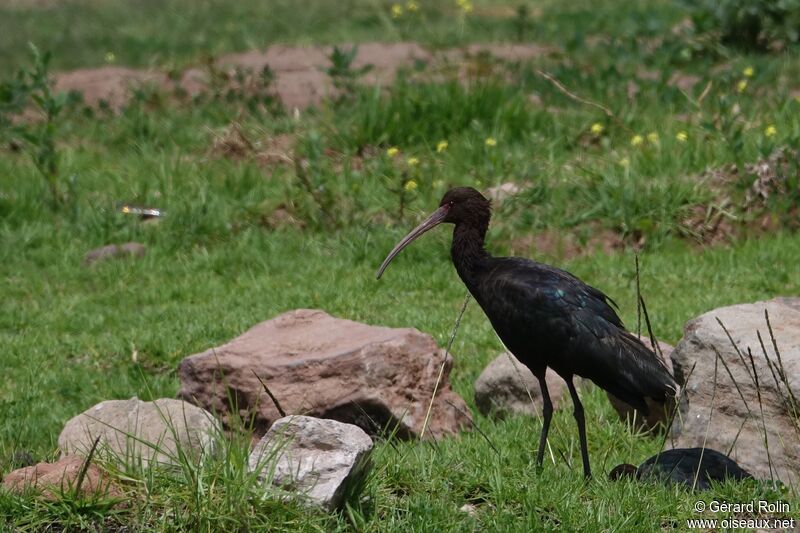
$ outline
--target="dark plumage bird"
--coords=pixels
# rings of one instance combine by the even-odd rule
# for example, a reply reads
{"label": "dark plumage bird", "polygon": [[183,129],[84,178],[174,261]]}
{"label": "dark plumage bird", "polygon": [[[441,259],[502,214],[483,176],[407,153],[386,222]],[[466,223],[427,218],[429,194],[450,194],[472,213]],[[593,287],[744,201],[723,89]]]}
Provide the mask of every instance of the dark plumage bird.
{"label": "dark plumage bird", "polygon": [[683,484],[690,488],[702,490],[710,489],[712,482],[723,482],[728,479],[738,481],[746,479],[753,479],[752,475],[727,456],[713,449],[697,447],[668,450],[650,458],[638,467],[628,464],[620,464],[609,473],[609,479],[615,480],[625,476],[635,477],[639,479],[652,479],[665,481],[669,483]]}
{"label": "dark plumage bird", "polygon": [[553,409],[545,380],[545,371],[549,367],[566,381],[574,406],[574,415],[578,425],[584,473],[588,478],[591,474],[586,441],[584,411],[573,382],[574,374],[588,379],[644,413],[648,413],[645,397],[661,401],[677,393],[678,387],[668,371],[654,353],[626,330],[606,295],[565,271],[527,259],[512,257],[492,257],[483,246],[491,215],[490,202],[473,188],[459,187],[447,191],[436,211],[398,243],[385,259],[377,274],[378,279],[391,260],[405,247],[425,232],[442,223],[454,223],[451,257],[458,274],[489,319],[502,342],[538,378],[543,398],[543,423],[536,462],[541,466]]}

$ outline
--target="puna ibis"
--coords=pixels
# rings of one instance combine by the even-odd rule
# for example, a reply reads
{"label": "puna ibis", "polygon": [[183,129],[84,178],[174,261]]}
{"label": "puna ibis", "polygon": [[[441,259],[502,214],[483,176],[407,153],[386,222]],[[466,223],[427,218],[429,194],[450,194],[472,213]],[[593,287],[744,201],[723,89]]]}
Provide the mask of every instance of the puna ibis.
{"label": "puna ibis", "polygon": [[677,394],[678,386],[659,358],[636,337],[626,331],[609,298],[601,291],[588,285],[566,271],[527,259],[515,257],[494,257],[483,247],[491,215],[490,202],[478,191],[469,187],[457,187],[446,192],[437,210],[409,233],[392,249],[377,272],[378,279],[395,256],[413,241],[439,224],[449,223],[454,225],[451,253],[452,261],[459,276],[485,313],[505,347],[537,377],[541,389],[543,402],[543,418],[536,463],[541,467],[553,409],[545,379],[545,371],[549,367],[565,380],[574,405],[574,416],[578,426],[584,476],[591,477],[586,437],[584,410],[573,382],[574,375],[590,379],[599,386],[644,413],[649,413],[645,398],[661,401]]}
{"label": "puna ibis", "polygon": [[696,447],[697,448],[683,448],[664,451],[648,459],[638,467],[628,464],[620,464],[609,473],[609,477],[612,481],[627,476],[639,479],[663,480],[668,483],[682,484],[688,487],[703,490],[711,489],[711,482],[722,482],[726,480],[740,481],[746,479],[753,479],[752,475],[727,456],[713,449]]}

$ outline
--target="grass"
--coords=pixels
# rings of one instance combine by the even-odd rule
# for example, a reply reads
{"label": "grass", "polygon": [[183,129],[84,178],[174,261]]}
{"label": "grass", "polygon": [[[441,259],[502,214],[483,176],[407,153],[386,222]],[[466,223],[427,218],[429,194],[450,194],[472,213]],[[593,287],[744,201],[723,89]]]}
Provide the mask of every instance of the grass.
{"label": "grass", "polygon": [[[642,286],[657,336],[674,344],[687,320],[715,307],[800,293],[800,238],[788,225],[763,234],[751,229],[725,245],[702,247],[681,237],[681,226],[693,207],[717,201],[718,192],[698,176],[707,168],[752,161],[800,138],[799,103],[788,96],[800,67],[795,51],[778,56],[687,56],[668,30],[682,15],[671,2],[606,2],[542,3],[526,38],[561,49],[532,63],[506,65],[468,85],[428,79],[425,71],[406,73],[385,94],[363,87],[350,99],[294,117],[254,110],[238,101],[203,100],[194,105],[172,103],[166,94],[135,101],[118,116],[71,109],[58,125],[59,164],[72,184],[68,204],[54,211],[40,177],[25,155],[4,147],[0,159],[0,329],[4,369],[0,383],[0,471],[8,471],[13,453],[29,449],[37,459],[54,458],[63,422],[99,401],[136,395],[145,400],[174,396],[179,386],[175,369],[182,358],[226,341],[256,323],[294,308],[321,308],[334,315],[374,324],[420,328],[445,346],[465,291],[448,261],[449,232],[436,231],[398,257],[379,283],[373,274],[387,250],[455,183],[486,187],[511,180],[532,185],[520,197],[497,206],[488,244],[493,253],[509,253],[518,237],[546,231],[589,237],[599,227],[631,239],[644,236]],[[591,523],[598,530],[652,530],[689,517],[696,496],[675,488],[607,481],[601,475],[620,462],[639,463],[657,451],[661,440],[630,433],[597,387],[584,391],[594,481],[585,484],[580,475],[577,432],[569,409],[557,411],[550,439],[556,456],[538,473],[532,462],[539,421],[522,418],[497,421],[476,414],[471,384],[502,347],[474,301],[468,308],[454,344],[453,388],[464,398],[500,455],[476,432],[430,443],[379,443],[366,485],[341,512],[329,516],[261,497],[245,477],[247,438],[228,440],[219,459],[174,472],[133,472],[125,489],[138,497],[123,510],[68,500],[54,503],[0,492],[0,515],[6,529],[133,527],[146,530],[284,529],[289,530],[575,530]],[[0,15],[17,30],[0,35],[0,72],[25,64],[25,41],[53,51],[56,68],[99,65],[110,50],[119,64],[173,67],[197,61],[201,56],[279,43],[326,43],[413,39],[435,46],[452,46],[471,41],[517,40],[514,19],[496,2],[477,2],[474,15],[462,19],[451,3],[423,3],[423,22],[391,19],[390,4],[353,0],[350,17],[333,16],[329,2],[312,2],[302,11],[289,2],[191,3],[175,0],[157,4],[117,1],[102,4],[86,1],[33,5],[0,3]],[[636,324],[634,260],[631,251],[568,257],[531,250],[525,254],[562,266],[614,297],[628,326]],[[288,132],[296,138],[316,200],[303,188],[292,165],[264,165],[253,152],[232,158],[210,148],[233,122],[257,142]],[[134,240],[149,248],[143,259],[82,266],[83,255],[93,247]],[[700,497],[740,501],[778,497],[758,486],[728,484]],[[159,223],[144,224],[115,210],[120,201],[156,206],[168,213]],[[537,73],[548,71],[573,92],[609,108],[615,118],[574,99]],[[274,229],[264,221],[280,205],[306,224]],[[674,72],[700,77],[693,89],[683,92],[668,82]],[[767,205],[776,216],[790,218],[794,200]],[[727,184],[724,192],[736,202],[744,193],[745,180]],[[736,91],[746,65],[756,70],[744,92]],[[467,502],[476,505],[477,518],[458,510]],[[635,100],[628,97],[632,82],[639,88]],[[765,136],[767,125],[776,125],[776,136]],[[642,80],[641,68],[658,74]]]}

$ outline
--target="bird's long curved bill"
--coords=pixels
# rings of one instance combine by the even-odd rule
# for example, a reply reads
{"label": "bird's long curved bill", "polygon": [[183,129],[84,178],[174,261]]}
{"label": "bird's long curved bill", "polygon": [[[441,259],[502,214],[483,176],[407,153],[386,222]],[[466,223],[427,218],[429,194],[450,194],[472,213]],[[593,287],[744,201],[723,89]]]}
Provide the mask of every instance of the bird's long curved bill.
{"label": "bird's long curved bill", "polygon": [[388,265],[399,252],[424,233],[441,223],[444,219],[449,211],[449,207],[445,205],[438,209],[425,220],[410,232],[400,241],[396,245],[387,256],[381,265],[376,275],[376,279],[379,279]]}

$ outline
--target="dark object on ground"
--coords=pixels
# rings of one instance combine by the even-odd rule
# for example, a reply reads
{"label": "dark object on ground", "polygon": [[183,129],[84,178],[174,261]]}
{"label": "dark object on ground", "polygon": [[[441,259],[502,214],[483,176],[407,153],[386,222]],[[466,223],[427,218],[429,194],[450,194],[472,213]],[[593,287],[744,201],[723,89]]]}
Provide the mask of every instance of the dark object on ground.
{"label": "dark object on ground", "polygon": [[610,480],[616,480],[626,476],[635,477],[640,480],[647,479],[661,480],[668,483],[684,484],[688,487],[703,490],[710,490],[712,482],[723,482],[727,479],[739,481],[746,479],[753,479],[752,475],[727,456],[717,451],[707,448],[684,448],[664,451],[659,454],[648,459],[637,468],[630,464],[620,464],[609,473]]}
{"label": "dark object on ground", "polygon": [[565,380],[575,407],[574,414],[579,430],[584,476],[591,476],[586,440],[584,411],[573,382],[574,375],[587,378],[646,415],[650,412],[644,398],[662,401],[677,394],[678,386],[664,365],[650,349],[624,329],[622,322],[609,304],[613,302],[604,294],[565,271],[527,259],[492,257],[483,247],[491,215],[490,202],[473,188],[458,187],[447,191],[436,211],[398,243],[385,259],[377,274],[378,279],[391,260],[405,247],[422,234],[441,223],[455,224],[451,252],[451,256],[458,274],[484,311],[506,348],[537,377],[542,391],[543,407],[543,424],[536,463],[541,465],[553,409],[545,379],[545,370],[550,367]]}
{"label": "dark object on ground", "polygon": [[32,466],[36,464],[37,462],[35,458],[31,452],[27,450],[18,450],[13,453],[10,463],[15,468],[22,468]]}

